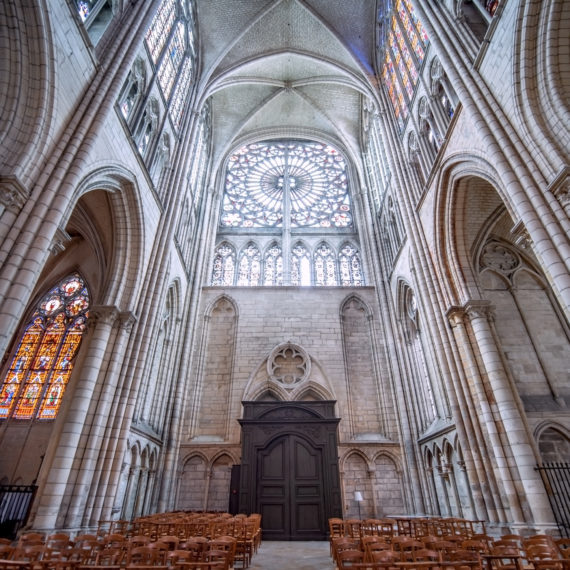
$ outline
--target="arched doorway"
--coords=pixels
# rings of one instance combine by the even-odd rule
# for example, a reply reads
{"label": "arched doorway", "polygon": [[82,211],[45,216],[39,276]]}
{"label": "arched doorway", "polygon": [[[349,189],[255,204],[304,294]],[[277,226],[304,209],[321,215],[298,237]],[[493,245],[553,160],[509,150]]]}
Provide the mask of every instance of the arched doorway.
{"label": "arched doorway", "polygon": [[265,402],[244,402],[244,416],[240,423],[242,427],[242,458],[240,484],[240,512],[248,513],[257,512],[261,514],[264,538],[271,540],[321,540],[326,538],[328,518],[338,516],[342,514],[337,448],[337,425],[340,420],[334,417],[334,401]]}

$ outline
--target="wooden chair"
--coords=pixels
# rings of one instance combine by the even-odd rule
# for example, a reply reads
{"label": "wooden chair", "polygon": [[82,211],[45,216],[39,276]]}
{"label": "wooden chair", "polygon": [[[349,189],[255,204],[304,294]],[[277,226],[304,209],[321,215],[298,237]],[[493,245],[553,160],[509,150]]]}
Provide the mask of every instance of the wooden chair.
{"label": "wooden chair", "polygon": [[204,561],[211,564],[218,564],[215,567],[221,570],[229,570],[233,561],[230,559],[231,553],[225,550],[209,550],[204,553],[205,559]]}
{"label": "wooden chair", "polygon": [[364,562],[364,554],[361,550],[353,549],[348,549],[337,553],[337,565],[339,569],[349,568],[354,567],[355,564],[360,564]]}
{"label": "wooden chair", "polygon": [[399,567],[395,565],[400,563],[400,558],[399,554],[391,550],[386,550],[382,551],[376,551],[371,553],[371,562],[376,566],[374,567],[384,570],[392,570]]}
{"label": "wooden chair", "polygon": [[388,543],[382,541],[380,542],[375,542],[367,544],[364,550],[365,554],[365,559],[368,561],[373,561],[373,554],[379,552],[383,552],[388,551],[392,552],[391,547]]}
{"label": "wooden chair", "polygon": [[570,538],[562,538],[555,541],[561,555],[564,559],[566,559],[570,560]]}
{"label": "wooden chair", "polygon": [[173,535],[164,535],[159,538],[158,542],[160,542],[167,545],[169,551],[170,550],[177,550],[180,541],[178,537]]}
{"label": "wooden chair", "polygon": [[2,559],[6,560],[10,559],[15,547],[8,543],[4,543],[0,544],[0,559]]}
{"label": "wooden chair", "polygon": [[22,547],[27,546],[37,545],[41,545],[45,543],[45,536],[41,533],[30,532],[22,534],[19,538],[17,545]]}
{"label": "wooden chair", "polygon": [[481,556],[476,550],[459,549],[450,553],[447,558],[442,561],[442,568],[445,570],[482,570],[482,561]]}
{"label": "wooden chair", "polygon": [[561,556],[558,548],[550,544],[542,543],[535,543],[533,544],[529,544],[525,549],[525,557],[535,570],[563,570],[566,562]]}
{"label": "wooden chair", "polygon": [[359,519],[349,519],[345,521],[345,533],[347,537],[354,538],[361,538],[362,534],[361,531],[361,527],[362,521]]}
{"label": "wooden chair", "polygon": [[484,541],[480,540],[468,539],[461,542],[461,549],[475,551],[481,553],[479,554],[484,554],[489,552],[489,547]]}
{"label": "wooden chair", "polygon": [[488,553],[483,555],[482,557],[485,562],[488,569],[511,570],[522,570],[522,555],[519,548],[512,543],[508,544],[500,544],[501,540],[495,542]]}
{"label": "wooden chair", "polygon": [[79,570],[119,570],[122,566],[125,556],[125,551],[121,546],[113,547],[109,546],[109,547],[101,549],[96,552],[95,561],[79,565]]}
{"label": "wooden chair", "polygon": [[201,553],[197,556],[195,556],[195,552],[187,550],[172,550],[167,553],[166,560],[166,565],[171,568],[173,567],[179,569],[184,567],[184,565],[190,562],[199,562],[202,557]]}
{"label": "wooden chair", "polygon": [[339,553],[348,550],[360,550],[360,539],[351,538],[347,537],[341,537],[333,540],[333,559],[338,566],[338,557]]}

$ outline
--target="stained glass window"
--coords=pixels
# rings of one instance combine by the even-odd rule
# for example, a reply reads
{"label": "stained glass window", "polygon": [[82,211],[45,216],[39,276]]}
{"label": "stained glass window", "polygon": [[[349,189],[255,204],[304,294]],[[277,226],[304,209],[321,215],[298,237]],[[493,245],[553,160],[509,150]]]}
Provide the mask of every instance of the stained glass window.
{"label": "stained glass window", "polygon": [[176,79],[178,70],[184,57],[186,48],[185,41],[184,25],[180,22],[176,26],[175,31],[170,41],[165,55],[160,64],[158,72],[158,81],[161,88],[166,99],[169,99],[172,88]]}
{"label": "stained glass window", "polygon": [[283,284],[283,259],[281,247],[276,243],[272,243],[265,253],[264,260],[263,284],[267,286],[275,286]]}
{"label": "stained glass window", "polygon": [[163,49],[165,44],[168,39],[176,17],[176,0],[163,0],[159,6],[158,9],[146,34],[146,41],[152,58],[155,64],[157,62]]}
{"label": "stained glass window", "polygon": [[233,285],[235,270],[235,252],[232,246],[226,243],[221,243],[216,249],[214,259],[213,268],[212,285],[230,286]]}
{"label": "stained glass window", "polygon": [[244,147],[230,157],[226,176],[221,225],[227,227],[283,227],[284,208],[291,212],[285,224],[294,227],[352,227],[352,220],[345,160],[336,149],[322,143],[293,141],[289,142],[255,143]]}
{"label": "stained glass window", "polygon": [[188,97],[189,92],[192,79],[192,75],[193,67],[191,58],[187,56],[183,62],[178,81],[175,88],[169,110],[174,125],[178,130],[180,124],[184,107],[184,103]]}
{"label": "stained glass window", "polygon": [[292,250],[291,269],[291,284],[298,286],[307,286],[311,285],[311,267],[309,255],[306,247],[300,242],[295,244]]}
{"label": "stained glass window", "polygon": [[357,249],[352,244],[346,243],[341,249],[339,256],[339,264],[340,284],[343,286],[359,286],[363,285],[362,271],[359,253]]}
{"label": "stained glass window", "polygon": [[89,306],[89,294],[81,277],[77,274],[73,274],[51,290],[41,301],[26,326],[0,390],[0,419],[8,418],[53,420],[57,415],[85,329]]}
{"label": "stained glass window", "polygon": [[[326,143],[294,140],[275,140],[249,144],[234,152],[228,159],[220,220],[219,232],[227,246],[237,249],[246,234],[252,241],[240,253],[235,265],[235,284],[239,286],[338,286],[340,254],[324,237],[342,234],[357,242],[350,199],[346,161],[340,152]],[[215,253],[212,285],[230,284],[229,277],[225,282],[221,276],[225,257],[218,248]],[[352,283],[364,284],[361,275],[352,277]]]}
{"label": "stained glass window", "polygon": [[336,262],[334,253],[330,246],[325,243],[321,243],[315,252],[314,259],[315,285],[320,286],[333,286],[337,285],[336,270]]}
{"label": "stained glass window", "polygon": [[400,131],[402,131],[409,113],[408,104],[412,101],[417,87],[419,76],[418,66],[425,60],[425,50],[429,44],[429,39],[421,22],[415,14],[409,0],[396,0],[384,52],[384,58],[382,66],[382,78],[387,92],[391,101],[393,109]]}
{"label": "stained glass window", "polygon": [[259,250],[256,245],[250,242],[241,253],[238,268],[238,275],[237,286],[257,286],[260,284],[261,270],[261,256]]}

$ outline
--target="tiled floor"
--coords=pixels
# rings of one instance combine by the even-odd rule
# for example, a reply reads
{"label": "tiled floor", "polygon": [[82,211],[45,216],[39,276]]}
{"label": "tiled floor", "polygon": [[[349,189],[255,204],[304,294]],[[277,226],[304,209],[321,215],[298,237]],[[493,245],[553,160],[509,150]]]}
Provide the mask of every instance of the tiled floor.
{"label": "tiled floor", "polygon": [[253,557],[250,570],[333,570],[334,566],[331,558],[329,554],[329,541],[299,541],[295,542],[279,541],[263,541],[259,550]]}

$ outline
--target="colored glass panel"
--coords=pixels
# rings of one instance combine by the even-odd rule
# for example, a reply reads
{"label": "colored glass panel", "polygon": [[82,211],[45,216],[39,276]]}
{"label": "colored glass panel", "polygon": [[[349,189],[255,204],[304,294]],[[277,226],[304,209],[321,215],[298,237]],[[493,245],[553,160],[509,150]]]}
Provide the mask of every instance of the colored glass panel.
{"label": "colored glass panel", "polygon": [[89,310],[89,296],[81,278],[76,273],[62,282],[45,296],[39,304],[24,332],[0,390],[0,418],[7,418],[11,416],[18,419],[54,419],[60,407],[64,392],[73,368],[73,360],[79,348]]}
{"label": "colored glass panel", "polygon": [[216,249],[213,266],[212,285],[227,286],[233,285],[235,270],[235,253],[232,247],[226,243],[223,243]]}
{"label": "colored glass panel", "polygon": [[409,13],[420,39],[426,48],[429,44],[429,38],[420,20],[417,16],[411,4],[410,0],[398,0],[399,3],[402,2],[404,3]]}
{"label": "colored glass panel", "polygon": [[283,227],[284,201],[289,200],[291,214],[288,222],[291,228],[302,227],[352,227],[352,219],[345,160],[336,149],[321,143],[292,141],[288,142],[258,143],[247,145],[230,157],[227,168],[221,225],[225,227]]}
{"label": "colored glass panel", "polygon": [[314,256],[315,278],[315,284],[319,286],[333,286],[337,285],[336,272],[336,263],[332,249],[327,244],[323,243],[317,249]]}
{"label": "colored glass panel", "polygon": [[188,98],[192,79],[192,75],[193,69],[191,57],[186,57],[182,65],[179,78],[174,91],[169,109],[170,114],[175,127],[179,128],[183,112],[185,100]]}
{"label": "colored glass panel", "polygon": [[342,248],[339,255],[339,266],[340,282],[342,286],[362,286],[363,282],[362,271],[359,253],[355,247],[349,244],[345,244]]}
{"label": "colored glass panel", "polygon": [[384,82],[388,91],[398,125],[401,131],[404,127],[404,122],[408,115],[408,109],[404,99],[403,93],[397,79],[390,53],[386,49],[386,53],[383,72]]}
{"label": "colored glass panel", "polygon": [[393,32],[401,54],[409,73],[412,84],[415,87],[419,78],[418,72],[412,56],[408,48],[400,26],[395,17],[393,20]]}
{"label": "colored glass panel", "polygon": [[160,64],[158,72],[158,82],[166,99],[169,98],[177,76],[177,74],[185,54],[186,47],[185,42],[184,25],[179,22],[176,27],[175,32],[170,41],[165,55]]}
{"label": "colored glass panel", "polygon": [[276,244],[272,244],[266,252],[264,262],[263,284],[267,286],[277,286],[283,284],[283,258],[281,248]]}
{"label": "colored glass panel", "polygon": [[291,262],[291,284],[297,286],[307,286],[311,285],[310,260],[308,252],[305,246],[301,243],[297,243],[292,249]]}
{"label": "colored glass panel", "polygon": [[257,286],[260,284],[261,270],[261,256],[258,248],[253,243],[249,243],[241,255],[238,268],[238,277],[237,286]]}
{"label": "colored glass panel", "polygon": [[146,41],[153,61],[155,64],[158,60],[172,29],[176,15],[176,4],[175,0],[163,0],[158,9],[146,34]]}
{"label": "colored glass panel", "polygon": [[[396,10],[400,18],[401,23],[406,33],[410,44],[420,63],[424,60],[425,56],[424,46],[420,40],[415,26],[413,21],[409,14],[408,10],[406,8],[404,0],[398,0],[396,6]],[[422,26],[418,19],[420,27]]]}

